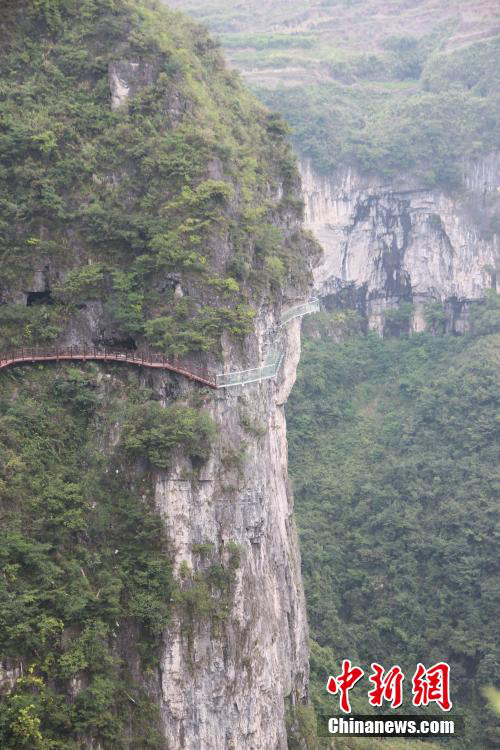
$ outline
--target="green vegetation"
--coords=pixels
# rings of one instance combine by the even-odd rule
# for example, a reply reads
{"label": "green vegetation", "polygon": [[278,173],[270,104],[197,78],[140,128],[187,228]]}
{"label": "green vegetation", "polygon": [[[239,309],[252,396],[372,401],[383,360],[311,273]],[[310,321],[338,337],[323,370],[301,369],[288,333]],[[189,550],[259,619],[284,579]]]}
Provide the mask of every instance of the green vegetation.
{"label": "green vegetation", "polygon": [[[243,73],[263,102],[280,112],[292,127],[292,138],[300,154],[310,158],[318,171],[328,172],[344,164],[388,178],[408,172],[428,186],[458,187],[461,180],[460,158],[483,154],[499,147],[500,111],[498,59],[500,43],[494,11],[487,3],[471,4],[470,0],[459,0],[452,4],[420,0],[418,7],[403,0],[324,0],[321,4],[313,0],[264,3],[260,0],[249,0],[245,7],[228,0],[173,0],[173,4],[193,14],[217,33],[232,64]],[[473,33],[469,22],[471,12],[474,16]]]}
{"label": "green vegetation", "polygon": [[146,457],[152,466],[162,469],[168,468],[171,451],[176,448],[181,449],[184,455],[188,455],[192,459],[208,459],[211,442],[215,434],[215,426],[208,414],[192,408],[176,406],[164,408],[154,401],[130,406],[127,410],[127,417],[124,423],[121,438],[121,445],[127,457]]}
{"label": "green vegetation", "polygon": [[[368,670],[373,659],[388,667],[399,663],[410,679],[418,660],[429,666],[442,659],[451,663],[453,710],[465,717],[466,739],[453,741],[452,747],[491,748],[498,746],[494,717],[481,693],[483,688],[497,680],[499,659],[496,627],[499,591],[495,536],[498,483],[498,388],[500,329],[500,298],[493,294],[472,313],[472,332],[464,337],[424,334],[380,340],[376,335],[346,334],[340,342],[326,335],[340,329],[330,321],[306,324],[322,331],[322,338],[306,338],[298,379],[287,408],[290,461],[301,540],[303,571],[312,639],[312,694],[318,713],[331,713],[333,702],[324,689],[328,674],[338,674],[344,657]],[[351,691],[355,712],[368,713],[365,685]]]}
{"label": "green vegetation", "polygon": [[123,386],[116,380],[104,390],[98,383],[98,369],[65,368],[60,372],[39,367],[2,375],[0,407],[0,507],[2,529],[0,595],[0,649],[3,661],[20,677],[11,691],[3,694],[0,704],[0,744],[2,748],[74,750],[91,739],[107,749],[162,747],[156,711],[146,686],[154,687],[154,671],[175,585],[170,568],[162,524],[152,508],[151,484],[146,476],[142,481],[143,501],[137,499],[131,464],[124,464],[119,451],[109,453],[111,425],[122,408]]}
{"label": "green vegetation", "polygon": [[[365,171],[374,172],[388,179],[402,173],[413,173],[427,186],[459,187],[461,180],[461,157],[487,153],[500,147],[500,100],[498,94],[498,60],[500,40],[490,42],[477,44],[449,55],[429,54],[422,65],[416,62],[403,62],[387,69],[383,59],[358,58],[351,62],[330,66],[330,71],[338,81],[271,91],[259,89],[259,96],[268,105],[281,112],[293,129],[293,139],[300,153],[311,158],[319,171],[327,172],[342,165],[354,165]],[[375,73],[384,77],[384,68],[395,84],[381,86],[366,80]],[[410,49],[417,50],[416,39]]]}
{"label": "green vegetation", "polygon": [[316,732],[316,718],[313,706],[298,703],[296,706],[287,705],[286,709],[286,719],[288,746],[288,750],[315,750],[318,746],[318,740]]}
{"label": "green vegetation", "polygon": [[[0,286],[3,324],[0,334],[0,347],[27,345],[57,339],[75,313],[91,299],[102,304],[109,339],[134,339],[175,355],[218,350],[223,331],[240,340],[251,331],[256,300],[277,295],[284,280],[303,282],[307,274],[300,232],[286,237],[273,225],[284,224],[296,198],[296,173],[285,133],[225,67],[216,44],[205,31],[152,0],[39,0],[7,1],[2,10],[0,80],[0,261],[4,270]],[[51,303],[25,308],[18,295],[32,287],[34,270],[44,269],[52,291]],[[112,111],[109,78],[114,72],[131,80],[130,98]],[[174,274],[185,295],[176,296],[168,274]],[[268,228],[273,241],[259,241]]]}
{"label": "green vegetation", "polygon": [[[340,739],[336,742],[336,750],[408,750],[409,747],[413,750],[436,750],[439,746],[433,743],[413,741],[409,742],[403,739],[397,740],[389,739],[379,740],[375,739],[346,738]],[[324,745],[325,750],[329,746]]]}
{"label": "green vegetation", "polygon": [[217,555],[214,545],[205,543],[193,545],[192,551],[198,558],[199,565],[197,570],[193,570],[186,562],[181,563],[178,580],[173,595],[173,600],[179,608],[183,618],[182,625],[190,646],[194,625],[203,619],[211,623],[213,636],[218,636],[220,625],[229,617],[236,578],[236,572],[240,564],[240,548],[235,542],[228,542],[223,546],[221,557]]}
{"label": "green vegetation", "polygon": [[6,304],[1,306],[1,314],[0,339],[2,352],[11,347],[14,348],[35,346],[41,342],[50,343],[56,341],[69,317],[71,310],[61,305],[36,305],[29,307],[19,304]]}

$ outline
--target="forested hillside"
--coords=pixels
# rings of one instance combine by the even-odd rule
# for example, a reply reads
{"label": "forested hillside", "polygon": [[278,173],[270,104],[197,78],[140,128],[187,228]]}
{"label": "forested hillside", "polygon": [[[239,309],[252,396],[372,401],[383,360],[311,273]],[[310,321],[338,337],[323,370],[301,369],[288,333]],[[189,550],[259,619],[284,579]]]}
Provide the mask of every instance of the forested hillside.
{"label": "forested hillside", "polygon": [[[0,155],[3,167],[0,177],[0,238],[2,322],[0,343],[3,347],[37,344],[58,339],[80,306],[91,300],[101,305],[101,340],[146,344],[178,356],[194,352],[217,352],[223,330],[238,340],[251,330],[254,313],[249,297],[274,293],[293,265],[295,274],[301,265],[296,238],[286,238],[272,222],[289,211],[297,181],[294,162],[278,120],[262,108],[225,67],[216,45],[205,30],[153,3],[59,0],[8,2],[3,6],[0,30],[3,51],[0,62]],[[113,107],[109,80],[120,80],[120,75],[131,78],[131,97],[122,107]],[[44,275],[46,298],[33,298],[46,304],[26,305],[21,293],[33,289],[33,273]],[[268,201],[268,185],[284,182],[286,191],[281,202]],[[177,286],[187,294],[175,296]]]}
{"label": "forested hillside", "polygon": [[[134,348],[148,346],[164,354],[221,367],[222,337],[235,360],[247,354],[243,344],[262,303],[279,312],[283,284],[302,289],[308,283],[307,248],[300,227],[297,172],[282,122],[262,107],[227,68],[207,31],[151,0],[3,0],[0,21],[0,354],[13,348],[51,345]],[[197,474],[204,466],[218,435],[211,392],[175,376],[89,363],[76,366],[33,364],[0,372],[0,746],[3,750],[150,749],[167,747],[166,732],[175,732],[160,710],[161,700],[171,700],[171,684],[161,687],[161,661],[167,640],[165,633],[175,616],[180,632],[175,643],[192,657],[196,623],[216,641],[229,617],[240,554],[231,517],[224,516],[225,539],[208,539],[209,529],[195,527],[182,565],[173,575],[177,527],[168,529],[156,499],[158,474],[163,471],[161,492],[174,457],[194,486],[192,505],[199,511]],[[268,730],[286,738],[283,693],[276,690],[275,725]],[[221,445],[230,472],[244,451],[233,437],[233,456]],[[190,675],[177,656],[182,685],[190,697]],[[224,493],[237,491],[227,480],[220,506],[230,506]],[[255,698],[247,685],[242,704]],[[170,496],[165,493],[164,515],[170,511]],[[213,460],[224,478],[225,464]],[[244,659],[243,638],[237,652]]]}
{"label": "forested hillside", "polygon": [[[498,618],[500,588],[498,574],[499,405],[500,299],[494,295],[475,309],[472,332],[466,337],[422,335],[387,339],[356,333],[356,317],[349,313],[326,314],[309,323],[298,379],[287,408],[290,461],[301,540],[303,570],[313,646],[312,651],[313,692],[318,711],[331,711],[334,700],[323,690],[328,673],[339,674],[343,657],[367,669],[374,659],[388,668],[396,663],[412,675],[418,661],[429,665],[442,660],[450,662],[454,710],[466,720],[466,740],[451,742],[452,747],[495,749],[499,743],[494,714],[487,708],[481,689],[498,679]],[[352,702],[357,713],[365,713],[368,705],[363,686]]]}
{"label": "forested hillside", "polygon": [[232,64],[243,73],[263,101],[282,113],[292,128],[292,138],[300,154],[311,158],[317,171],[328,172],[341,165],[355,166],[388,178],[408,171],[425,184],[455,187],[460,182],[460,157],[477,155],[498,147],[500,112],[498,76],[499,28],[494,2],[463,0],[456,3],[396,0],[310,0],[306,2],[270,2],[238,3],[231,0],[212,0],[208,3],[197,0],[173,0],[172,4],[189,11],[217,33]]}

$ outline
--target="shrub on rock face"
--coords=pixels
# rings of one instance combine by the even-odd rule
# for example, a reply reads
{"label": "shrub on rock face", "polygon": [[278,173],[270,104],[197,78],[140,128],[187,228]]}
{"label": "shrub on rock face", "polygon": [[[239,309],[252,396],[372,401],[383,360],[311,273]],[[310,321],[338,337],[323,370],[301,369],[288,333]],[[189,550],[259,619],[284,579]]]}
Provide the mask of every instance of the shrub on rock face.
{"label": "shrub on rock face", "polygon": [[156,401],[130,407],[123,428],[121,440],[121,448],[131,456],[146,458],[154,468],[167,469],[170,463],[172,451],[177,448],[182,448],[184,453],[195,459],[208,459],[210,447],[216,432],[214,422],[206,412],[201,412],[192,408],[176,406],[164,409]]}

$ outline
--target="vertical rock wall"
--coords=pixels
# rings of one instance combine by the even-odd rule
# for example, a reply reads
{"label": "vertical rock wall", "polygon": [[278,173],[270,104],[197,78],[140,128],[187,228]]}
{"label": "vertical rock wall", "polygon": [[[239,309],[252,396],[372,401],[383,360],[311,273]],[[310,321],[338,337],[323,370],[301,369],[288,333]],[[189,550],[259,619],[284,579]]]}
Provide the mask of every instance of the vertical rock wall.
{"label": "vertical rock wall", "polygon": [[424,328],[423,308],[426,301],[437,300],[444,303],[449,315],[449,328],[460,331],[464,324],[464,311],[471,302],[480,299],[488,288],[496,288],[500,242],[498,233],[500,225],[500,154],[493,154],[485,158],[463,164],[463,189],[452,194],[436,189],[430,190],[404,179],[388,184],[347,169],[326,177],[317,174],[308,160],[302,160],[301,169],[306,205],[306,223],[324,247],[324,260],[315,270],[316,289],[321,296],[335,295],[339,290],[351,287],[361,295],[370,326],[380,332],[383,328],[383,313],[405,301],[416,304],[412,326],[416,331]]}
{"label": "vertical rock wall", "polygon": [[220,432],[210,463],[197,470],[181,456],[171,470],[157,478],[156,501],[167,528],[177,570],[203,571],[208,563],[198,554],[196,544],[212,544],[214,557],[224,562],[232,543],[238,544],[241,558],[225,620],[218,625],[202,617],[189,624],[181,616],[174,618],[165,635],[165,646],[161,664],[161,708],[164,731],[171,750],[286,750],[287,744],[285,721],[285,699],[299,703],[307,698],[308,664],[307,627],[301,578],[299,548],[293,517],[293,498],[288,483],[286,429],[283,405],[293,385],[300,352],[300,320],[291,321],[284,329],[278,329],[271,315],[261,320],[258,347],[264,359],[268,338],[281,335],[287,351],[278,379],[218,391],[210,407]]}

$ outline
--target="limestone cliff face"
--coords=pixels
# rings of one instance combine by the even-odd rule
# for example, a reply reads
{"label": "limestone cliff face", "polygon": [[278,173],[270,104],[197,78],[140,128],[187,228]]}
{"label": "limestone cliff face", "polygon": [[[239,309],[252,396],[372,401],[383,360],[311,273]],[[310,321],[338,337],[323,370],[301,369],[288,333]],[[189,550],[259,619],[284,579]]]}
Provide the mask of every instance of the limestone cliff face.
{"label": "limestone cliff face", "polygon": [[[65,88],[46,74],[54,122],[62,111],[73,113],[71,145],[65,140],[50,161],[44,150],[39,159],[40,173],[55,195],[44,208],[17,180],[24,158],[32,166],[33,156],[13,148],[13,182],[26,199],[28,222],[16,208],[16,221],[2,220],[9,229],[0,282],[0,333],[13,349],[26,343],[46,345],[47,321],[54,321],[49,340],[50,345],[174,349],[167,339],[152,341],[147,334],[148,322],[158,321],[186,354],[185,368],[204,366],[213,374],[262,366],[275,351],[285,354],[277,379],[225,390],[206,389],[175,374],[140,371],[139,380],[162,404],[206,410],[218,429],[208,462],[192,462],[187,450],[160,464],[170,469],[158,472],[144,455],[126,461],[132,493],[149,505],[152,477],[155,503],[166,527],[165,558],[172,562],[175,575],[169,621],[165,617],[162,651],[156,663],[143,668],[133,632],[118,645],[120,662],[131,666],[133,680],[160,708],[162,736],[156,745],[165,750],[287,750],[287,714],[308,699],[308,637],[292,496],[288,483],[286,430],[283,407],[294,381],[300,346],[300,321],[279,325],[284,310],[309,299],[311,283],[308,255],[315,248],[302,232],[299,184],[282,124],[256,104],[227,70],[206,33],[169,14],[162,16],[150,4],[134,3],[98,4],[99,15],[90,29],[88,16],[74,3],[60,22],[61,71],[66,71]],[[46,172],[60,156],[75,156],[75,185],[48,181]],[[19,676],[17,661],[0,659],[0,688],[14,684]],[[118,417],[102,447],[105,461],[119,443],[122,426]],[[54,34],[29,27],[27,33],[53,56]],[[118,746],[96,732],[77,743],[98,749]],[[69,44],[77,38],[78,75],[65,68]],[[83,679],[61,689],[62,701],[73,700],[85,688]],[[144,748],[123,730],[123,747]],[[15,4],[11,4],[11,29],[18,27]],[[105,124],[85,131],[85,119]],[[9,53],[17,61],[17,36]],[[27,24],[33,14],[18,14]],[[38,76],[22,62],[19,68]],[[20,84],[8,78],[12,91]],[[73,107],[67,103],[78,90]]]}
{"label": "limestone cliff face", "polygon": [[[208,463],[198,468],[180,453],[169,471],[157,473],[155,503],[164,521],[175,573],[180,581],[187,570],[189,576],[203,575],[211,562],[227,563],[229,551],[237,546],[240,560],[231,596],[222,604],[226,611],[221,622],[177,609],[164,636],[164,646],[159,666],[160,682],[157,697],[168,750],[287,750],[286,709],[308,701],[308,632],[300,567],[300,555],[293,514],[293,497],[288,483],[286,428],[284,406],[293,385],[300,354],[300,318],[280,326],[280,318],[287,307],[307,300],[307,289],[289,289],[287,298],[263,305],[257,312],[254,333],[247,338],[244,350],[227,336],[223,341],[223,368],[225,372],[262,366],[274,350],[285,352],[278,378],[248,385],[222,389],[201,399],[218,427],[218,437]],[[139,87],[149,72],[125,62],[110,67],[109,78],[114,107],[126,107],[137,80]],[[155,390],[164,403],[193,398],[193,387],[175,376],[155,376]],[[297,214],[293,212],[278,224],[286,237],[300,228]],[[280,200],[281,187],[275,196],[270,185],[270,198]],[[210,547],[209,561],[199,549]]]}
{"label": "limestone cliff face", "polygon": [[[206,565],[196,550],[199,544],[213,544],[214,554],[223,561],[228,544],[237,543],[241,554],[236,584],[225,622],[217,630],[211,622],[196,621],[188,634],[182,616],[176,617],[166,633],[161,664],[161,710],[163,727],[169,748],[224,750],[286,750],[285,708],[287,700],[294,704],[307,700],[308,666],[307,627],[300,571],[299,551],[293,516],[293,498],[288,484],[286,429],[283,406],[293,384],[300,351],[300,320],[293,320],[282,333],[287,351],[279,379],[219,391],[209,407],[221,431],[210,462],[195,473],[182,456],[170,472],[157,476],[156,503],[165,522],[177,571],[183,566],[198,572]],[[256,342],[263,362],[268,335],[278,335],[274,315],[264,313],[257,327]]]}
{"label": "limestone cliff face", "polygon": [[323,262],[315,270],[315,287],[322,298],[334,295],[343,289],[352,289],[372,328],[383,331],[383,311],[399,306],[400,301],[414,302],[415,310],[412,326],[415,331],[424,328],[423,305],[432,299],[445,303],[449,330],[462,330],[468,303],[482,297],[486,289],[496,287],[496,270],[499,254],[498,214],[500,202],[500,154],[492,154],[485,158],[467,161],[463,166],[463,189],[452,194],[436,189],[425,189],[406,178],[390,183],[360,175],[354,169],[345,169],[327,177],[317,175],[308,160],[302,160],[301,169],[306,206],[306,224],[314,233],[324,248]]}

